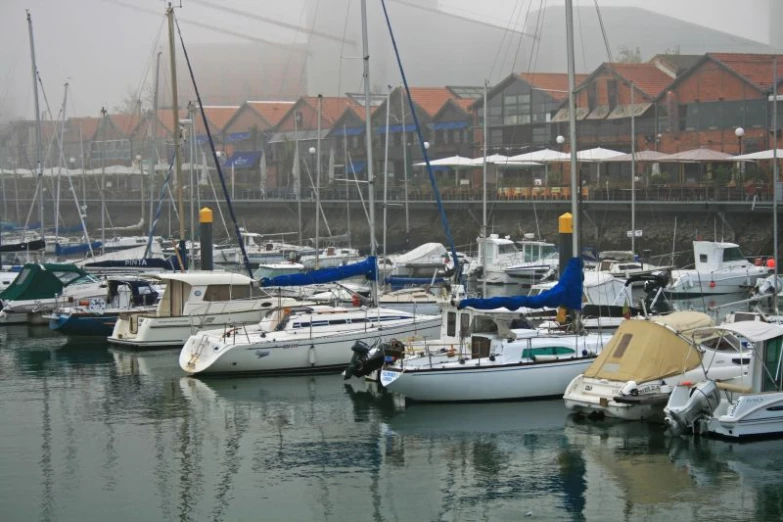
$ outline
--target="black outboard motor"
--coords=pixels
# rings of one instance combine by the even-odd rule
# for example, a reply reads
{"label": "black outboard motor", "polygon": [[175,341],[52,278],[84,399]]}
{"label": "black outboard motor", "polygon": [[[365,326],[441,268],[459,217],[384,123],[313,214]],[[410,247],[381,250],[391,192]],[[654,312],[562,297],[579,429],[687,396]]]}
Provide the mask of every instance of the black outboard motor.
{"label": "black outboard motor", "polygon": [[402,357],[404,353],[404,347],[400,341],[393,340],[389,342],[383,342],[371,348],[364,341],[356,341],[352,348],[353,355],[346,370],[343,372],[344,380],[348,380],[351,376],[360,377],[365,377],[382,368],[385,362],[393,362]]}

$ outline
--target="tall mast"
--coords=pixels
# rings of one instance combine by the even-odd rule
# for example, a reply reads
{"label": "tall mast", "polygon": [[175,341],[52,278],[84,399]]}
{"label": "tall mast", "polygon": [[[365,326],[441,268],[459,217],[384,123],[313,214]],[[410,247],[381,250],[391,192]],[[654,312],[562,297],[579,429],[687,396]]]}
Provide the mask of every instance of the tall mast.
{"label": "tall mast", "polygon": [[778,267],[779,251],[778,228],[778,207],[777,203],[778,199],[779,166],[778,159],[778,118],[777,105],[778,91],[777,87],[778,81],[778,56],[774,57],[773,103],[773,137],[774,135],[773,156],[774,163],[773,170],[773,217],[774,247],[773,251],[775,264],[774,267],[774,292],[775,298],[773,299],[775,315],[779,315],[778,294],[780,290],[778,287],[778,277],[779,271]]}
{"label": "tall mast", "polygon": [[60,201],[62,169],[62,164],[64,161],[64,156],[63,152],[66,115],[66,111],[68,88],[69,85],[67,81],[64,85],[64,90],[62,106],[61,123],[59,144],[60,152],[59,156],[60,160],[58,163],[59,166],[56,187],[54,220],[55,226],[55,242],[59,241],[59,213]]}
{"label": "tall mast", "polygon": [[348,248],[351,248],[351,224],[350,201],[350,188],[351,188],[348,176],[348,166],[350,162],[348,154],[346,128],[343,124],[343,148],[344,168],[346,187],[346,206],[347,226]]}
{"label": "tall mast", "polygon": [[105,254],[105,245],[106,241],[105,234],[105,218],[106,214],[105,197],[105,193],[106,183],[105,178],[106,156],[106,119],[107,111],[105,107],[101,107],[101,119],[100,123],[101,135],[101,185],[100,189],[101,205],[101,254]]}
{"label": "tall mast", "polygon": [[[365,141],[366,151],[368,194],[369,216],[369,230],[370,236],[371,256],[375,257],[377,254],[375,232],[374,182],[372,146],[370,89],[369,58],[367,23],[367,13],[366,0],[361,0],[362,39],[363,61],[363,71],[365,106],[365,129],[366,137]],[[376,280],[371,282],[372,290],[372,305],[377,307],[378,299],[377,276],[377,268],[376,271]]]}
{"label": "tall mast", "polygon": [[631,248],[632,256],[636,254],[635,247],[636,228],[635,211],[636,198],[635,189],[636,167],[636,157],[635,142],[636,138],[635,131],[635,86],[633,82],[630,83],[631,125],[631,153],[632,157],[631,164],[632,168],[631,185]]}
{"label": "tall mast", "polygon": [[32,69],[32,77],[34,92],[35,124],[36,146],[36,163],[38,183],[38,195],[40,227],[41,240],[44,240],[44,214],[43,191],[43,163],[41,149],[41,127],[38,84],[33,31],[31,16],[29,10],[26,10],[27,16]]}
{"label": "tall mast", "polygon": [[575,62],[573,12],[573,0],[565,0],[566,17],[568,80],[569,112],[569,138],[571,175],[570,176],[572,225],[573,223],[572,243],[573,255],[581,258],[581,251],[579,243],[579,225],[580,219],[578,201],[578,192],[580,188],[577,182],[577,168],[576,123]]}
{"label": "tall mast", "polygon": [[[295,152],[294,162],[292,168],[294,180],[294,189],[297,202],[298,230],[299,245],[303,247],[302,215],[301,200],[302,193],[301,188],[301,173],[299,139],[298,122],[298,112],[294,111]],[[316,260],[317,258],[317,251],[316,253]]]}
{"label": "tall mast", "polygon": [[[481,264],[486,269],[487,230],[487,166],[488,132],[487,128],[488,102],[487,90],[489,81],[485,79],[483,91],[483,158],[482,181],[482,227],[481,231],[482,243],[481,247],[482,255]],[[482,277],[482,298],[486,298],[486,277]]]}
{"label": "tall mast", "polygon": [[175,157],[175,171],[177,182],[177,198],[179,222],[179,235],[180,243],[179,247],[181,255],[185,256],[185,238],[184,205],[184,180],[182,174],[182,160],[180,147],[181,141],[181,133],[179,123],[179,111],[177,85],[175,40],[174,36],[174,13],[172,4],[168,3],[167,13],[169,36],[169,45],[172,91],[172,129],[174,141]]}
{"label": "tall mast", "polygon": [[384,267],[387,256],[387,227],[388,185],[388,172],[389,150],[389,136],[390,114],[391,92],[391,88],[389,85],[389,92],[387,93],[386,104],[385,148],[384,156],[383,189],[383,249]]}
{"label": "tall mast", "polygon": [[153,230],[154,212],[154,195],[155,175],[156,171],[155,168],[158,162],[158,142],[157,144],[158,132],[159,86],[160,62],[162,51],[158,51],[156,59],[155,84],[154,88],[153,103],[152,134],[152,154],[149,186],[150,190],[149,213],[149,235],[152,235]]}
{"label": "tall mast", "polygon": [[403,148],[404,191],[404,202],[405,224],[405,243],[406,249],[409,245],[409,236],[410,232],[409,219],[408,188],[408,171],[407,148],[406,128],[405,107],[405,89],[400,87],[400,105],[402,129],[401,140]]}
{"label": "tall mast", "polygon": [[315,270],[319,269],[319,258],[320,254],[319,249],[319,234],[320,212],[320,190],[321,168],[321,129],[322,107],[323,96],[320,93],[317,98],[317,134],[315,158],[316,162],[316,177],[315,196],[316,200],[315,217],[315,266]]}

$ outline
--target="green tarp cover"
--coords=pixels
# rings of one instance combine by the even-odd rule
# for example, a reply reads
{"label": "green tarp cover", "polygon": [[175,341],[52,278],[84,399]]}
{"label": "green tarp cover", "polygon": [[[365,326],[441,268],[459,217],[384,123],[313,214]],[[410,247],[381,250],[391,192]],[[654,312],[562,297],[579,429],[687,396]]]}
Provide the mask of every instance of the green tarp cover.
{"label": "green tarp cover", "polygon": [[64,278],[69,282],[88,274],[72,264],[42,264],[29,263],[24,265],[19,275],[7,288],[0,293],[0,300],[7,301],[14,301],[44,299],[50,299],[61,293],[65,285],[60,278],[65,274],[69,275]]}

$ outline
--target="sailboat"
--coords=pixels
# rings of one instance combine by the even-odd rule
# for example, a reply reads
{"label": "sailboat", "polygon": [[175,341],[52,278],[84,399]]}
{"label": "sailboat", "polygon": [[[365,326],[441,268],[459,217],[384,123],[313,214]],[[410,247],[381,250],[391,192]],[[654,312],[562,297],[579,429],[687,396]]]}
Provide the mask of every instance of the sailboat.
{"label": "sailboat", "polygon": [[[366,13],[366,0],[361,1],[363,31],[365,111],[369,208],[371,255],[366,262],[371,265],[372,303],[368,307],[302,306],[279,310],[256,325],[209,331],[191,336],[181,351],[179,359],[180,367],[189,374],[226,373],[281,373],[338,371],[347,365],[353,354],[352,348],[356,341],[377,342],[387,338],[432,337],[437,336],[440,325],[440,316],[422,316],[378,306],[372,147],[370,111],[370,87]],[[295,274],[281,277],[295,278],[309,276]]]}
{"label": "sailboat", "polygon": [[[414,346],[408,345],[405,351],[392,344],[389,355],[380,357],[380,361],[393,360],[380,370],[380,382],[387,389],[418,401],[480,401],[539,398],[561,395],[572,378],[586,370],[610,336],[603,334],[585,334],[581,332],[579,317],[582,304],[582,260],[577,256],[569,260],[560,280],[554,288],[536,296],[499,297],[487,299],[464,299],[447,311],[445,335],[430,348],[428,341],[422,344],[424,349],[417,352]],[[576,181],[575,82],[573,51],[573,30],[572,1],[566,0],[566,13],[569,41],[568,45],[572,204],[572,255],[579,256],[578,214]],[[563,307],[574,311],[574,328],[577,333],[564,332],[551,334],[533,328],[517,310],[524,308]],[[560,221],[561,232],[567,232],[569,220],[564,216]]]}

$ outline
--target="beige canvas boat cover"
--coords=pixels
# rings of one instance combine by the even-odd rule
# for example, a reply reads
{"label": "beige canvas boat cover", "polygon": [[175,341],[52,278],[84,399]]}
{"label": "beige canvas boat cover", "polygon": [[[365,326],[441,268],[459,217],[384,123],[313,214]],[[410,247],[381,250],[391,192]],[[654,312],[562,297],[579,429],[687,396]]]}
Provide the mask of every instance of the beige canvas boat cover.
{"label": "beige canvas boat cover", "polygon": [[623,382],[632,380],[638,383],[656,380],[683,373],[697,367],[701,360],[700,352],[691,348],[690,338],[683,335],[694,329],[713,325],[708,315],[697,312],[676,312],[669,315],[657,317],[647,320],[627,320],[622,323],[607,345],[583,375],[587,378],[604,379]]}

